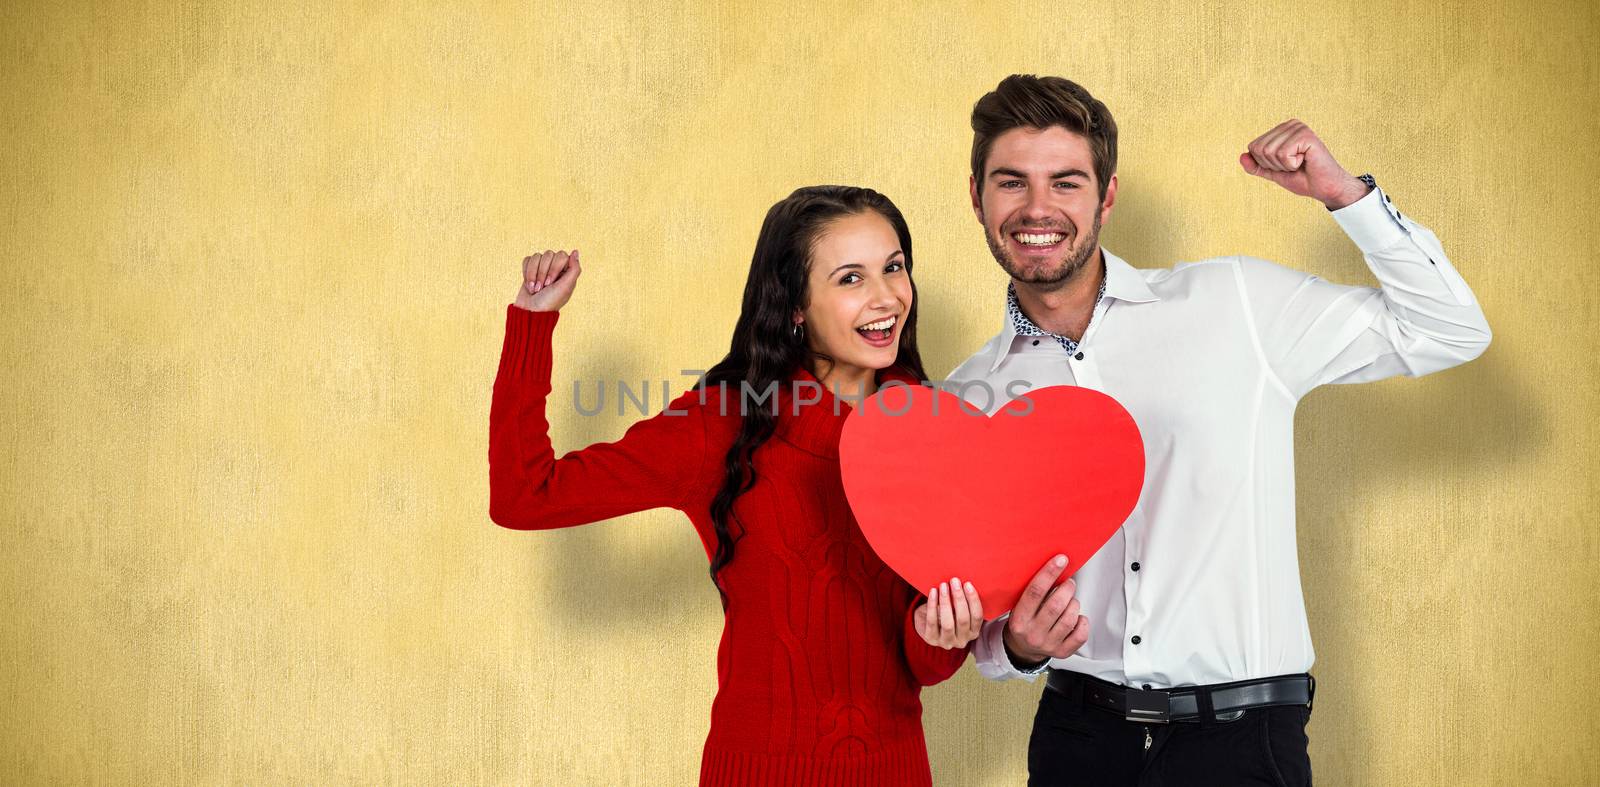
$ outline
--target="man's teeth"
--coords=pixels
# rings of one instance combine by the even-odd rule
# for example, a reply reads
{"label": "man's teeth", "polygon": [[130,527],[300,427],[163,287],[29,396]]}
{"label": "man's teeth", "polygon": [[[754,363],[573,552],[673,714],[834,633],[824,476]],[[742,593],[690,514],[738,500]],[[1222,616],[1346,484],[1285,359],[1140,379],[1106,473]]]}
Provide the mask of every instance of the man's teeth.
{"label": "man's teeth", "polygon": [[1021,243],[1028,245],[1052,245],[1059,242],[1064,239],[1064,235],[1059,233],[1040,234],[1026,233],[1017,233],[1013,236]]}
{"label": "man's teeth", "polygon": [[883,320],[862,326],[857,330],[874,331],[881,331],[889,329],[897,323],[897,317],[892,316]]}

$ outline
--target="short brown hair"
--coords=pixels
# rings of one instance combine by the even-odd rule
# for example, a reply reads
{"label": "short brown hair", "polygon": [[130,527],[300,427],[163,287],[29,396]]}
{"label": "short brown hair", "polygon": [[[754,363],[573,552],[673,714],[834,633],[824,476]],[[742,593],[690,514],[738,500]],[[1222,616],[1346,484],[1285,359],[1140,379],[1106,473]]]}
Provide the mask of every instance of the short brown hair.
{"label": "short brown hair", "polygon": [[1100,198],[1104,199],[1111,175],[1116,172],[1117,132],[1115,123],[1107,107],[1080,85],[1061,77],[1014,74],[1003,79],[995,89],[978,100],[974,106],[971,121],[974,137],[971,157],[972,175],[981,188],[986,160],[995,139],[1013,128],[1043,129],[1058,126],[1086,137],[1091,152]]}

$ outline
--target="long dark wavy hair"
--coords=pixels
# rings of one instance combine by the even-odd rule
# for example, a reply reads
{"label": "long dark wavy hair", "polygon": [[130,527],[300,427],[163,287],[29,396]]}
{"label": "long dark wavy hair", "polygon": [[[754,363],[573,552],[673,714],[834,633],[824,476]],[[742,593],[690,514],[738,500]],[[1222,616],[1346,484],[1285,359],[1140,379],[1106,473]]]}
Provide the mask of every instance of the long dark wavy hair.
{"label": "long dark wavy hair", "polygon": [[[813,247],[830,221],[846,216],[873,211],[889,221],[898,237],[908,278],[913,270],[912,241],[903,215],[888,198],[869,188],[826,185],[799,188],[767,212],[756,244],[729,353],[708,371],[699,385],[703,390],[723,385],[726,392],[742,397],[741,383],[759,394],[775,382],[782,391],[795,373],[803,368],[821,378],[818,364],[831,365],[834,359],[809,349],[803,337],[794,334],[793,315],[807,306],[809,298],[807,283]],[[776,417],[769,406],[744,408],[740,431],[724,457],[725,478],[710,507],[717,541],[709,572],[726,608],[727,596],[718,575],[733,558],[735,545],[744,530],[732,508],[736,499],[753,487],[757,480],[752,460],[755,451],[775,433]],[[927,379],[916,343],[917,301],[912,279],[913,300],[900,333],[896,364],[918,380]]]}

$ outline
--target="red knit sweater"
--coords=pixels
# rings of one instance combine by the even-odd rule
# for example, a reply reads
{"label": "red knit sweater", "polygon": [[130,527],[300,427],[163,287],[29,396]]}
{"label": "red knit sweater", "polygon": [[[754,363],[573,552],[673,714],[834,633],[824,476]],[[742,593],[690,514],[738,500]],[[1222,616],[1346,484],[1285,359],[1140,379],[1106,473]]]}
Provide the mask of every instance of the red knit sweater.
{"label": "red knit sweater", "polygon": [[[757,483],[734,504],[745,531],[721,576],[727,595],[725,625],[718,651],[718,685],[700,771],[701,785],[863,785],[891,787],[932,784],[921,723],[920,687],[943,681],[959,669],[967,650],[930,647],[915,633],[910,617],[921,596],[883,564],[864,539],[844,498],[837,453],[839,433],[850,407],[823,391],[821,402],[796,409],[782,392],[776,434],[753,454]],[[663,413],[635,424],[616,442],[599,444],[555,458],[544,409],[551,389],[551,337],[559,313],[527,311],[508,303],[505,338],[490,411],[490,517],[496,524],[513,529],[549,529],[584,524],[656,507],[672,507],[687,513],[710,557],[716,539],[708,508],[723,479],[724,457],[741,424],[736,390],[724,408],[715,392],[686,391]]]}

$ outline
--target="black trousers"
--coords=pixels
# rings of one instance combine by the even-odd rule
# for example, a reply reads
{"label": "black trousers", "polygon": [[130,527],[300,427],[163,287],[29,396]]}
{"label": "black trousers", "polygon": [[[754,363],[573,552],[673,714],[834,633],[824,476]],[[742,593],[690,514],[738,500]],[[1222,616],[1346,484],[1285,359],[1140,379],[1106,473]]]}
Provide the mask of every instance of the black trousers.
{"label": "black trousers", "polygon": [[1029,744],[1029,787],[1140,787],[1264,785],[1312,785],[1306,728],[1311,709],[1304,706],[1278,706],[1248,710],[1237,721],[1185,722],[1150,724],[1128,721],[1119,715],[1082,702],[1081,690],[1073,697],[1046,687],[1041,696]]}

